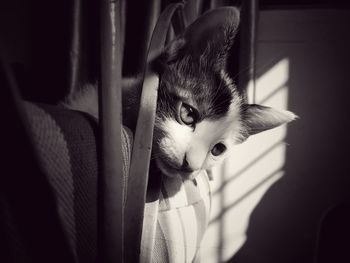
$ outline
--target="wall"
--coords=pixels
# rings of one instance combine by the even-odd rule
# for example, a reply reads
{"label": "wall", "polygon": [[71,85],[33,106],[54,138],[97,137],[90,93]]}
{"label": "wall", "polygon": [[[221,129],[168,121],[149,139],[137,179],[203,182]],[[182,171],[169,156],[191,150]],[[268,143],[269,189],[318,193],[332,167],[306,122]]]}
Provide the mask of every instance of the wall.
{"label": "wall", "polygon": [[257,56],[257,67],[258,72],[255,102],[280,108],[286,108],[296,113],[301,118],[290,124],[253,137],[237,148],[233,156],[215,173],[212,185],[214,193],[213,198],[212,221],[202,244],[200,254],[201,262],[274,263],[313,262],[316,252],[317,235],[321,219],[327,210],[334,205],[350,200],[350,181],[348,168],[349,148],[348,125],[349,121],[347,105],[349,105],[350,43],[350,10],[306,10],[280,10],[260,11],[260,17]]}

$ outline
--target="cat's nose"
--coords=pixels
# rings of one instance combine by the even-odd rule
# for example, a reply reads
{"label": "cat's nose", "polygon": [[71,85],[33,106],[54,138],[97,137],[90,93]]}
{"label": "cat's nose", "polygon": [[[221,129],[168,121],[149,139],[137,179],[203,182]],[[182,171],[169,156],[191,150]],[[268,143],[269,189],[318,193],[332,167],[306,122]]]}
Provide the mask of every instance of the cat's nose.
{"label": "cat's nose", "polygon": [[184,164],[186,163],[188,168],[193,171],[199,170],[202,169],[204,163],[206,159],[207,152],[205,148],[203,147],[199,147],[193,148],[193,147],[187,151],[184,158],[183,163]]}
{"label": "cat's nose", "polygon": [[183,163],[182,164],[181,169],[187,172],[193,172],[193,170],[190,166],[187,160],[187,156],[185,155],[183,159]]}

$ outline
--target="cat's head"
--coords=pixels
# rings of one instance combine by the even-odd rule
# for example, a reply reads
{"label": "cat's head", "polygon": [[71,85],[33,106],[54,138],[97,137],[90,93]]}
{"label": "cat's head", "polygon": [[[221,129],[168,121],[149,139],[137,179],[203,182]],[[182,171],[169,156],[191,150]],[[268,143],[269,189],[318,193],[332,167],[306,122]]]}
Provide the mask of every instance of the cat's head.
{"label": "cat's head", "polygon": [[174,176],[180,175],[185,179],[193,179],[201,169],[208,169],[221,161],[227,156],[234,145],[242,142],[252,135],[278,126],[294,119],[295,115],[291,112],[273,109],[268,107],[247,104],[245,100],[237,90],[235,85],[226,72],[226,62],[229,50],[233,43],[239,20],[239,13],[235,8],[227,7],[214,10],[205,14],[187,28],[184,34],[169,45],[159,59],[163,65],[158,95],[157,111],[154,135],[153,157],[164,174]]}

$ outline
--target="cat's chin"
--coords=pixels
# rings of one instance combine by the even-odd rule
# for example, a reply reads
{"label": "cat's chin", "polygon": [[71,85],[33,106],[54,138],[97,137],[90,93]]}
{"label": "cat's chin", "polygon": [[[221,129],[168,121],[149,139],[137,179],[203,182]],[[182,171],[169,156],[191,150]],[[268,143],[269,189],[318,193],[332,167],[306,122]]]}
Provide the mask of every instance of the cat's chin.
{"label": "cat's chin", "polygon": [[172,178],[176,177],[180,177],[185,180],[194,180],[200,172],[200,170],[189,172],[177,169],[172,167],[166,163],[159,159],[158,160],[157,158],[156,163],[158,167],[164,175],[165,175]]}

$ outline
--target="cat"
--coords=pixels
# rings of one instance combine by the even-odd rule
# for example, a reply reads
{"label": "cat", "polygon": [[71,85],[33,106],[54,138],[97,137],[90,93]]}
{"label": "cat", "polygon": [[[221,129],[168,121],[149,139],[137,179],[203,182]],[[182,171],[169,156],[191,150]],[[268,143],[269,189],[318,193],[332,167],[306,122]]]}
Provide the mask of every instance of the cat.
{"label": "cat", "polygon": [[[160,77],[153,142],[152,157],[163,174],[171,177],[180,176],[185,180],[192,180],[203,170],[207,170],[218,164],[228,156],[234,145],[244,142],[249,136],[271,129],[294,120],[297,116],[289,111],[275,109],[260,105],[248,104],[244,95],[239,92],[235,84],[226,71],[228,55],[235,39],[239,21],[239,14],[236,8],[224,8],[220,10],[210,11],[198,19],[186,29],[185,33],[180,36],[169,44],[155,62],[159,69]],[[69,103],[68,107],[89,112],[97,117],[97,92],[93,84],[88,89]],[[122,89],[130,92],[131,88],[139,86],[139,79],[124,80]],[[136,104],[130,103],[130,98],[123,97],[123,103],[127,103],[126,108],[135,108]]]}

